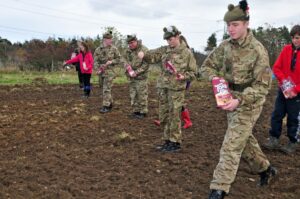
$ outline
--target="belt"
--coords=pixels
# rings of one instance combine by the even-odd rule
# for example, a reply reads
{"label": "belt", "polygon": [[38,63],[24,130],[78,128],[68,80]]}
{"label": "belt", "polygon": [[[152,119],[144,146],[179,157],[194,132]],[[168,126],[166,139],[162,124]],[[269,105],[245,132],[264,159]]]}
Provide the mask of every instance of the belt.
{"label": "belt", "polygon": [[239,84],[229,83],[229,88],[234,91],[243,92],[246,88],[251,86],[252,82],[247,82],[249,83]]}

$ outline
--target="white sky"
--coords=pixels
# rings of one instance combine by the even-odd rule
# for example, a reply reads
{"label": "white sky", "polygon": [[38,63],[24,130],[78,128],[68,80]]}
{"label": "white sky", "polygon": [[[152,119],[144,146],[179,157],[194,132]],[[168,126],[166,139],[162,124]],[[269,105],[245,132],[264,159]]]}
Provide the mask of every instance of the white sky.
{"label": "white sky", "polygon": [[[102,35],[104,27],[113,26],[123,35],[134,33],[139,37],[148,48],[155,48],[167,44],[162,38],[163,33],[162,29],[166,26],[175,25],[187,39],[190,46],[201,52],[206,45],[208,37],[216,31],[219,41],[224,33],[224,26],[223,17],[230,2],[237,6],[239,0],[235,1],[229,0],[132,0],[67,0],[0,0],[0,36],[13,42],[29,40],[35,38],[46,40],[50,36],[68,38],[87,36],[94,38],[98,34]],[[267,23],[275,27],[286,25],[289,28],[296,24],[300,24],[300,0],[248,0],[250,11],[250,24],[251,28],[255,28],[259,26],[263,26]]]}

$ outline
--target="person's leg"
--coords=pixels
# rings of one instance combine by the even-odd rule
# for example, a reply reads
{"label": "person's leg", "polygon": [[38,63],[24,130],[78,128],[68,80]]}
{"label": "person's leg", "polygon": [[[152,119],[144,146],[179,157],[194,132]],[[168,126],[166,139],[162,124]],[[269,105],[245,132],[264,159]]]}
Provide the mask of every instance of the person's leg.
{"label": "person's leg", "polygon": [[130,81],[129,86],[130,103],[131,106],[133,111],[132,116],[135,118],[138,114],[139,111],[137,105],[137,91],[136,86],[137,86],[135,82],[136,81]]}
{"label": "person's leg", "polygon": [[290,154],[295,152],[297,147],[299,129],[300,117],[300,95],[299,95],[292,99],[288,99],[286,102],[287,106],[286,105],[287,111],[287,135],[289,139],[289,142],[284,146],[280,149],[284,152]]}
{"label": "person's leg", "polygon": [[270,136],[279,139],[280,135],[281,137],[282,125],[282,121],[286,114],[286,100],[281,90],[278,90],[277,98],[276,98],[274,110],[271,117],[271,128],[269,132]]}
{"label": "person's leg", "polygon": [[148,112],[148,81],[146,80],[139,80],[137,86],[137,106],[139,110],[141,117],[145,117]]}
{"label": "person's leg", "polygon": [[182,108],[184,101],[184,91],[172,91],[168,92],[170,93],[168,98],[169,108],[169,112],[170,132],[170,141],[180,143],[182,142],[181,122],[180,117]]}
{"label": "person's leg", "polygon": [[228,127],[224,139],[220,152],[220,157],[218,165],[214,171],[213,180],[211,181],[210,188],[212,190],[222,190],[228,194],[232,183],[234,182],[239,165],[242,154],[245,148],[249,138],[252,134],[253,127],[260,114],[262,107],[259,107],[254,110],[243,110],[243,107],[235,110],[235,111],[227,113]]}

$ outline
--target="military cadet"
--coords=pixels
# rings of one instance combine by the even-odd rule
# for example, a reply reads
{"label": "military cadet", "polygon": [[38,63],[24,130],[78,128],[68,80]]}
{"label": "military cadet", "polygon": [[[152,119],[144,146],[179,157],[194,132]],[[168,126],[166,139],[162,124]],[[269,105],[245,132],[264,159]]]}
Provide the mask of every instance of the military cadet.
{"label": "military cadet", "polygon": [[220,157],[219,162],[214,172],[210,187],[209,199],[222,199],[229,193],[230,187],[234,180],[238,169],[241,157],[244,158],[254,172],[260,174],[259,186],[264,186],[269,184],[270,180],[275,176],[277,172],[275,168],[271,166],[267,158],[261,149],[257,141],[252,132],[254,126],[261,113],[266,96],[271,86],[272,73],[270,68],[268,55],[266,50],[260,42],[255,39],[249,28],[249,13],[247,1],[243,0],[236,6],[230,4],[224,18],[230,38],[222,42],[206,59],[200,69],[201,75],[211,80],[216,77],[220,76],[227,80],[234,98],[221,108],[227,112],[228,127],[223,142],[220,152]]}
{"label": "military cadet", "polygon": [[[272,112],[271,124],[271,128],[269,132],[270,136],[269,141],[263,146],[269,149],[274,150],[280,149],[284,152],[288,154],[294,153],[296,151],[298,138],[297,133],[300,129],[299,125],[300,119],[300,25],[295,25],[291,30],[290,34],[292,38],[292,43],[285,46],[280,54],[273,67],[273,71],[275,75],[278,80],[279,86],[278,92],[273,113]],[[279,139],[281,135],[282,125],[282,120],[287,114],[287,135],[289,139],[288,144],[280,148]],[[283,91],[281,88],[286,87],[285,84],[294,86],[290,89],[288,88]]]}
{"label": "military cadet", "polygon": [[186,82],[195,79],[196,65],[196,61],[190,49],[188,49],[186,45],[180,42],[180,37],[181,33],[175,26],[171,26],[163,29],[164,33],[163,38],[168,41],[168,46],[163,46],[157,49],[147,51],[146,54],[140,52],[139,57],[145,59],[143,60],[149,63],[157,63],[161,62],[161,67],[162,71],[160,75],[161,80],[160,101],[160,116],[164,116],[166,117],[160,120],[161,124],[164,128],[163,138],[164,142],[158,149],[163,152],[174,152],[181,149],[182,136],[181,129],[181,123],[180,116],[182,107],[184,103],[185,95]]}
{"label": "military cadet", "polygon": [[142,51],[142,52],[146,53],[147,49],[143,44],[142,46],[142,41],[137,39],[136,35],[132,34],[133,35],[128,35],[126,40],[128,44],[128,49],[126,50],[125,61],[125,67],[129,66],[132,70],[126,70],[126,74],[129,79],[129,89],[130,93],[131,105],[133,109],[132,117],[134,118],[141,119],[145,117],[148,112],[148,74],[149,64],[145,62],[138,58],[138,52]]}
{"label": "military cadet", "polygon": [[[183,104],[181,111],[181,119],[183,122],[183,128],[186,129],[191,127],[192,126],[192,122],[190,118],[190,114],[189,111],[186,106],[186,103]],[[154,124],[158,126],[160,126],[160,122],[161,120],[165,120],[167,118],[165,113],[160,109],[159,110],[159,119],[154,120]],[[160,95],[161,89],[161,78],[158,78],[157,81],[157,86],[156,84],[158,96],[161,96]],[[184,36],[180,35],[180,40],[181,44],[186,45],[188,49],[189,48],[190,48]],[[185,90],[186,92],[185,96],[189,95],[189,90],[191,83],[190,81],[187,81]],[[159,98],[159,106],[160,108],[161,99],[160,97]]]}
{"label": "military cadet", "polygon": [[100,108],[100,113],[106,113],[111,111],[113,106],[112,90],[113,82],[114,77],[115,79],[115,74],[114,69],[116,65],[120,63],[120,59],[121,57],[120,53],[116,47],[111,43],[113,43],[112,38],[113,38],[112,31],[109,31],[103,34],[103,41],[102,45],[95,50],[94,55],[94,60],[95,62],[94,67],[98,69],[97,75],[98,73],[99,77],[99,85],[101,89],[102,87],[103,99],[103,105],[101,109]]}

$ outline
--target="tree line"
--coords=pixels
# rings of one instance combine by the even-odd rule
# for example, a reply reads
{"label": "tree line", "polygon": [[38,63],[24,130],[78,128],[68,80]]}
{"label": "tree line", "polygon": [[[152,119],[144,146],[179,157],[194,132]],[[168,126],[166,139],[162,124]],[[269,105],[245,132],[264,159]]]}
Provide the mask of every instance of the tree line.
{"label": "tree line", "polygon": [[[29,41],[13,43],[6,39],[0,37],[0,67],[16,67],[22,71],[26,70],[47,71],[56,71],[61,69],[63,61],[70,57],[71,52],[73,52],[77,45],[77,41],[75,38],[71,39],[56,38],[50,37],[45,41],[38,39],[33,39]],[[256,38],[265,46],[269,53],[271,66],[273,65],[283,46],[291,42],[291,38],[289,35],[289,29],[285,26],[276,28],[267,24],[263,27],[259,27],[252,30]],[[216,33],[214,33],[208,38],[206,47],[204,53],[196,51],[192,48],[194,54],[198,65],[201,65],[208,53],[212,51],[217,45]],[[127,46],[126,41],[126,37],[119,32],[113,27],[106,27],[104,31],[112,30],[114,43],[121,53],[122,54],[124,53]],[[79,39],[86,42],[92,52],[102,43],[102,39],[99,35],[94,38],[81,38]],[[224,33],[223,38],[224,39],[228,38],[228,34]]]}

